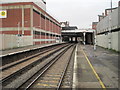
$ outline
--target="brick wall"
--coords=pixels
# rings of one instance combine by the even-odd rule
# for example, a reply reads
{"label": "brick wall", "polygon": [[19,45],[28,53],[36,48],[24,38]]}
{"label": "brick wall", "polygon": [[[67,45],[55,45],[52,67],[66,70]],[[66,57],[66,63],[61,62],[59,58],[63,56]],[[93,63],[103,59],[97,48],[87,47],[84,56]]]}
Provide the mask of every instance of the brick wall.
{"label": "brick wall", "polygon": [[[2,27],[17,27],[18,22],[23,22],[22,21],[22,9],[8,9],[7,12],[7,18],[3,18],[2,21]],[[20,23],[20,27],[22,24]]]}
{"label": "brick wall", "polygon": [[50,20],[46,19],[46,30],[49,31],[49,21]]}
{"label": "brick wall", "polygon": [[40,28],[39,25],[40,27],[40,23],[41,17],[40,19],[40,14],[39,14],[35,12],[33,12],[33,26],[39,28]]}
{"label": "brick wall", "polygon": [[45,20],[44,16],[41,16],[41,29],[45,30]]}
{"label": "brick wall", "polygon": [[[24,11],[24,26],[22,29],[22,8],[18,7],[20,8],[14,9],[8,9],[7,12],[7,18],[4,19],[0,19],[1,20],[2,20],[2,24],[0,21],[0,27],[4,27],[7,28],[7,30],[6,29],[2,31],[0,31],[0,34],[18,34],[18,22],[20,22],[19,30],[19,34],[22,34],[22,30],[24,30],[24,34],[26,37],[26,35],[28,36],[29,35],[30,37],[31,33],[31,29],[30,31],[31,27],[30,29],[31,25],[31,10],[29,6],[29,8],[25,8]],[[59,26],[58,27],[55,23],[54,24],[52,20],[52,23],[49,19],[45,18],[44,14],[48,15],[49,17],[57,23],[60,23],[57,21],[47,13],[38,7],[33,3],[19,3],[15,4],[6,4],[2,6],[6,6],[8,7],[12,5],[14,6],[29,5],[29,4],[34,6],[34,7],[38,9],[33,9],[33,27],[40,29],[41,29],[52,32],[60,34],[58,33],[60,33]],[[56,38],[49,35],[49,33],[46,37],[45,34],[40,36],[40,34],[39,35],[34,33],[33,36],[35,45],[36,44],[40,44],[40,40],[42,44],[43,43],[48,42],[46,43],[52,42],[56,42],[51,40]],[[39,39],[46,39],[49,41],[42,41]],[[35,11],[38,10],[40,10],[41,11],[43,15],[40,14],[39,11]],[[9,29],[10,27],[10,30],[8,30]],[[12,29],[13,27],[13,31]],[[38,32],[40,33],[40,31]]]}
{"label": "brick wall", "polygon": [[[20,28],[19,34],[22,34],[22,28],[21,30],[22,24],[22,9],[7,9],[7,18],[0,19],[2,22],[2,24],[0,26],[1,27],[9,28],[13,28],[14,29],[13,30],[4,31],[4,28],[1,30],[3,31],[0,31],[1,34],[18,34],[18,23],[20,23],[19,29]],[[31,22],[30,15],[30,8],[26,8],[28,9],[24,9],[24,26],[26,27],[30,27],[30,20]],[[31,31],[29,30],[24,30],[24,35],[31,35]],[[15,30],[14,30],[15,27],[17,29]]]}
{"label": "brick wall", "polygon": [[24,10],[24,18],[25,24],[24,22],[24,27],[30,27],[31,18],[30,17],[30,8],[28,8]]}

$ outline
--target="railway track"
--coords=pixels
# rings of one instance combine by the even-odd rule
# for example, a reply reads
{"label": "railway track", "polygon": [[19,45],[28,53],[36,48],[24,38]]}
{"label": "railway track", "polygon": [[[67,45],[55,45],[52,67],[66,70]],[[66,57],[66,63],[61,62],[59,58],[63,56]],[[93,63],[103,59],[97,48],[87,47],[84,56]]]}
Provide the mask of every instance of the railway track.
{"label": "railway track", "polygon": [[[19,61],[13,62],[13,63],[6,66],[7,67],[2,68],[2,72],[1,73],[2,75],[1,80],[3,83],[9,79],[9,78],[13,77],[15,73],[19,73],[24,70],[25,70],[25,68],[29,69],[27,68],[34,64],[42,61],[44,58],[49,56],[56,52],[58,50],[59,50],[65,46],[63,45],[64,46],[60,46],[62,45],[55,47],[47,50],[34,55],[30,57],[28,57]],[[33,58],[37,58],[35,59],[33,61]]]}
{"label": "railway track", "polygon": [[[36,60],[38,60],[38,61],[35,61],[33,60],[34,62],[33,62],[31,64],[26,61],[32,62],[28,60],[26,60],[22,62],[21,60],[20,63],[17,62],[17,64],[13,64],[13,66],[9,66],[9,68],[6,68],[3,71],[9,71],[10,72],[14,71],[14,72],[11,74],[10,75],[8,74],[7,76],[1,79],[2,85],[3,85],[3,88],[18,88],[22,83],[26,82],[25,78],[23,78],[25,74],[25,77],[26,77],[26,75],[29,75],[29,73],[31,73],[31,69],[33,69],[35,71],[30,76],[28,76],[28,78],[26,78],[27,79],[29,78],[38,71],[39,68],[41,69],[43,66],[46,66],[46,62],[47,64],[50,63],[51,61],[50,59],[52,59],[55,58],[57,54],[59,54],[60,52],[64,51],[64,49],[66,46],[71,47],[67,45],[60,45],[59,48],[58,47],[52,48],[52,50],[49,49],[45,51],[40,53],[33,56],[34,58],[36,58]],[[19,66],[17,67],[18,70],[16,72],[13,70],[13,68],[16,68],[16,67],[14,67],[14,66],[17,66],[17,64],[19,64]],[[20,68],[23,63],[26,63],[27,62],[28,65],[25,66],[21,68]],[[19,85],[16,82],[20,82],[20,81],[23,81],[21,83],[19,83]],[[29,57],[30,59],[33,59],[32,56],[31,57]],[[21,80],[19,78],[21,78],[22,77],[24,80],[21,79]],[[35,69],[36,66],[38,69]],[[37,65],[37,64],[40,64],[40,65]],[[53,55],[52,57],[51,55]],[[46,59],[48,59],[47,61]],[[2,74],[5,75],[5,74]],[[20,64],[22,64],[20,65]],[[12,70],[10,71],[10,70]],[[27,72],[27,74],[26,73]],[[56,54],[56,55],[55,54]],[[36,57],[37,57],[37,58]],[[27,58],[28,59],[28,58]],[[38,68],[39,67],[39,68]],[[17,85],[16,85],[17,84]]]}
{"label": "railway track", "polygon": [[[63,88],[63,80],[65,83],[64,77],[67,76],[68,76],[68,72],[70,72],[66,70],[68,70],[68,67],[70,71],[70,68],[73,64],[73,59],[71,62],[71,58],[72,58],[75,46],[74,44],[74,46],[70,47],[72,46],[68,46],[68,48],[67,48],[56,57],[58,58],[53,58],[55,59],[41,70],[35,74],[32,78],[29,79],[19,87],[19,89],[23,89],[24,87],[24,90],[36,88],[56,88],[57,90],[61,88],[62,86]],[[69,88],[72,86],[71,84]],[[67,75],[66,74],[67,72]]]}
{"label": "railway track", "polygon": [[61,83],[61,88],[65,88],[72,89],[73,81],[73,76],[74,64],[75,50],[71,53],[73,53],[70,57],[71,60],[70,61],[65,74],[63,80],[62,85]]}
{"label": "railway track", "polygon": [[55,46],[50,48],[50,47],[45,50],[39,51],[39,53],[32,55],[27,57],[13,62],[9,64],[5,65],[1,67],[0,68],[1,71],[4,71],[12,67],[16,66],[16,65],[27,61],[31,59],[31,58],[38,57],[36,56],[41,55],[50,51],[58,48],[59,47],[64,46],[62,45],[57,45],[59,46]]}
{"label": "railway track", "polygon": [[[57,44],[44,47],[45,46],[31,49],[29,49],[22,51],[17,52],[19,53],[12,54],[5,56],[2,57],[2,67],[8,65],[10,63],[12,63],[25,58],[31,56],[35,55],[36,54],[47,50],[48,49],[53,48],[57,46],[65,44],[66,43],[61,43],[63,44]],[[1,66],[0,68],[1,70]]]}

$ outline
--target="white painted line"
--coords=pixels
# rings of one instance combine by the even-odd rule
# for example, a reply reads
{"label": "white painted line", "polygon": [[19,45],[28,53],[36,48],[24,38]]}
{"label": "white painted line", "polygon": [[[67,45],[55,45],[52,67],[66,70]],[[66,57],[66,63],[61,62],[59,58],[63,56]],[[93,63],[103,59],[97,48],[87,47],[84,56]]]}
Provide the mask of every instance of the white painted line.
{"label": "white painted line", "polygon": [[77,52],[78,48],[77,50],[78,46],[78,43],[76,46],[74,61],[74,65],[73,76],[73,82],[72,89],[75,90],[77,82],[78,82],[76,77],[77,75]]}

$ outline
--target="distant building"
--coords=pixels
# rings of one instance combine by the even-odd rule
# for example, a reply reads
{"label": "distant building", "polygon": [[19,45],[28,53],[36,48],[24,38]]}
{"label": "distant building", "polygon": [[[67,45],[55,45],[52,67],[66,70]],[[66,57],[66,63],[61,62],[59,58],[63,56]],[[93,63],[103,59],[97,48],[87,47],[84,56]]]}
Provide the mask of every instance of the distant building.
{"label": "distant building", "polygon": [[60,22],[62,28],[63,27],[69,27],[69,22],[67,21],[65,22]]}
{"label": "distant building", "polygon": [[[31,1],[33,0],[28,1],[30,0],[26,0],[23,2],[33,2],[34,3],[43,10],[46,11],[46,0],[38,0],[40,1],[36,0],[38,1],[35,0]],[[7,1],[5,0],[1,2],[0,3],[5,4],[6,2],[6,4],[10,3],[8,4],[13,3],[20,3],[21,2],[22,4],[21,0],[16,0],[12,1],[14,0],[9,0],[9,3],[8,0]]]}
{"label": "distant building", "polygon": [[63,30],[73,30],[78,29],[77,26],[70,26],[68,21],[64,22],[60,22],[62,29]]}
{"label": "distant building", "polygon": [[23,38],[26,37],[28,43],[27,45],[41,44],[48,43],[54,43],[56,42],[56,38],[60,38],[61,34],[61,27],[59,22],[53,17],[46,12],[46,4],[45,0],[40,0],[40,2],[16,2],[4,3],[0,4],[0,8],[6,12],[7,12],[7,16],[4,18],[0,18],[0,25],[0,34],[7,34],[22,36]]}
{"label": "distant building", "polygon": [[107,16],[116,9],[118,8],[113,8],[111,9],[110,7],[109,9],[105,9],[105,16]]}
{"label": "distant building", "polygon": [[98,15],[99,22],[103,19],[104,19],[105,16],[103,12],[102,15]]}
{"label": "distant building", "polygon": [[62,27],[62,30],[72,30],[79,29],[75,26],[71,26],[67,27]]}
{"label": "distant building", "polygon": [[98,22],[93,22],[92,25],[92,29],[96,30],[96,25],[97,27]]}
{"label": "distant building", "polygon": [[[96,31],[97,37],[96,35],[97,45],[105,48],[106,48],[115,50],[120,52],[120,47],[119,49],[120,43],[119,41],[120,37],[119,39],[120,29],[120,12],[119,14],[120,10],[120,6],[119,4],[117,8],[112,8],[112,10],[110,9],[105,9],[105,15],[99,16],[99,21],[96,27],[97,30]],[[120,5],[120,2],[119,3]]]}
{"label": "distant building", "polygon": [[103,12],[102,15],[98,15],[98,17],[99,21],[98,19],[99,22],[107,16],[116,9],[118,8],[117,7],[115,8],[114,8],[110,9],[112,8],[105,9],[105,15]]}

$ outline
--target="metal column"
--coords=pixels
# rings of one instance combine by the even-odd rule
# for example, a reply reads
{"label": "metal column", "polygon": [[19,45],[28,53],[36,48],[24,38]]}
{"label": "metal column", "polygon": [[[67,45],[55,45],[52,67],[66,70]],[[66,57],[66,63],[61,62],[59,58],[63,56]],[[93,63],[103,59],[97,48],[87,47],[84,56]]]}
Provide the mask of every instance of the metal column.
{"label": "metal column", "polygon": [[75,37],[75,42],[77,42],[77,37]]}
{"label": "metal column", "polygon": [[86,37],[86,33],[84,31],[83,36],[84,36],[83,41],[84,46],[86,43],[85,44],[86,39],[85,35]]}

